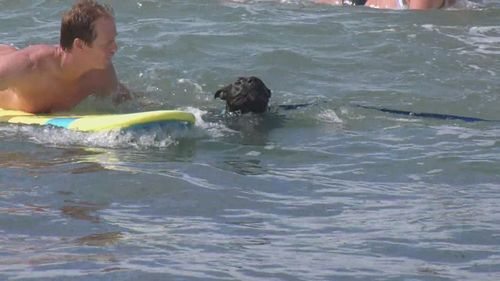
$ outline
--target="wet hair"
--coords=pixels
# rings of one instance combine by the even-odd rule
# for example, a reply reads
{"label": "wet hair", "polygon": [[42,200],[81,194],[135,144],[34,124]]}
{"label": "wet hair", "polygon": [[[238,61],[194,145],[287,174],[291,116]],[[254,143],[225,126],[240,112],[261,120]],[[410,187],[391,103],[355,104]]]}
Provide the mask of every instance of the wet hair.
{"label": "wet hair", "polygon": [[88,45],[91,45],[94,40],[96,39],[97,35],[95,31],[95,23],[99,18],[104,17],[113,18],[113,11],[110,5],[102,5],[93,0],[77,0],[71,9],[63,14],[61,24],[60,45],[65,50],[71,50],[73,46],[73,43],[76,38],[80,39]]}

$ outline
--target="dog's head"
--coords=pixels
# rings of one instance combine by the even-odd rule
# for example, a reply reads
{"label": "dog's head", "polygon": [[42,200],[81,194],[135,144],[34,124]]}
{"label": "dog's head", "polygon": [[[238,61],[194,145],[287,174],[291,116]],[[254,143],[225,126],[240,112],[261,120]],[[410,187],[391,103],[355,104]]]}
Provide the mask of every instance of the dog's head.
{"label": "dog's head", "polygon": [[271,96],[271,91],[266,86],[262,80],[256,77],[252,76],[250,77],[240,77],[234,82],[220,89],[215,92],[214,98],[219,98],[226,101],[226,107],[229,112],[241,112],[242,114],[250,112],[257,113],[261,113],[267,111],[268,106],[268,102]]}

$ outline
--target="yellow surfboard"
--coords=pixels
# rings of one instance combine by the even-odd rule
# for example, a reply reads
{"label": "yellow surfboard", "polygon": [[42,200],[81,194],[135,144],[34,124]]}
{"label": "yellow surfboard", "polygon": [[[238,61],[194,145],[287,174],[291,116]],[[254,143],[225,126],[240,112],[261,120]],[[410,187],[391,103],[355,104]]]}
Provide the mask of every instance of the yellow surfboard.
{"label": "yellow surfboard", "polygon": [[24,124],[28,125],[55,126],[77,131],[91,132],[95,132],[111,130],[120,130],[138,128],[146,128],[149,126],[167,124],[178,126],[192,126],[195,122],[195,118],[193,114],[188,112],[175,110],[164,110],[122,114],[85,115],[40,115],[23,112],[22,111],[6,110],[0,109],[0,123]]}

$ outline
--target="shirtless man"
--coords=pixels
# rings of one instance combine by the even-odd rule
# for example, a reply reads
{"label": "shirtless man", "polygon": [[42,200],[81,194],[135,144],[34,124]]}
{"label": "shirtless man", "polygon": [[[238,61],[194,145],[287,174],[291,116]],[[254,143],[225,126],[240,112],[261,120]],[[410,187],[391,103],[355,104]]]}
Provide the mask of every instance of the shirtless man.
{"label": "shirtless man", "polygon": [[345,5],[362,6],[362,5],[374,8],[387,9],[406,9],[423,10],[438,9],[445,8],[451,6],[455,3],[455,0],[314,0],[315,3],[319,3],[337,5]]}
{"label": "shirtless man", "polygon": [[19,50],[13,47],[5,45],[0,45],[0,108],[24,111],[34,113],[44,113],[68,110],[75,106],[89,95],[108,96],[117,91],[119,84],[111,60],[117,49],[115,38],[117,34],[113,14],[110,7],[101,5],[92,0],[78,0],[71,9],[62,16],[60,45],[56,46],[48,45],[35,45]]}

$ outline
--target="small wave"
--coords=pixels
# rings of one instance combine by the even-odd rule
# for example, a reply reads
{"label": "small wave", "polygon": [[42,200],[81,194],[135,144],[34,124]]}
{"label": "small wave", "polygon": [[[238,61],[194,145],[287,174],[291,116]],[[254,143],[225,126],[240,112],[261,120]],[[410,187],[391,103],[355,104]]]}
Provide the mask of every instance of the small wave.
{"label": "small wave", "polygon": [[453,136],[459,139],[471,139],[475,141],[486,140],[490,140],[496,142],[500,137],[500,128],[490,128],[489,130],[485,130],[476,128],[471,128],[461,127],[449,125],[442,125],[434,127],[437,131],[437,135],[440,136],[448,135]]}
{"label": "small wave", "polygon": [[27,139],[32,142],[42,144],[60,146],[77,146],[92,147],[115,148],[126,148],[130,147],[138,149],[157,148],[166,148],[178,144],[181,139],[196,137],[196,132],[191,134],[190,130],[176,129],[170,129],[162,126],[158,126],[146,129],[120,131],[116,130],[92,133],[75,131],[49,126],[9,125],[0,127],[0,133],[3,135],[13,135],[20,139]]}
{"label": "small wave", "polygon": [[484,26],[480,27],[471,27],[469,30],[469,35],[468,39],[469,43],[477,47],[478,52],[481,52],[487,54],[500,54],[500,26]]}
{"label": "small wave", "polygon": [[336,114],[334,110],[324,110],[318,114],[318,119],[321,121],[328,123],[336,123],[340,124],[343,123],[343,120]]}
{"label": "small wave", "polygon": [[473,48],[475,52],[483,54],[494,55],[500,54],[500,26],[474,26],[469,28],[468,32],[464,33],[461,32],[457,35],[457,27],[439,27],[435,25],[431,24],[425,24],[421,26],[428,31],[436,32],[444,36],[452,38],[468,46]]}

